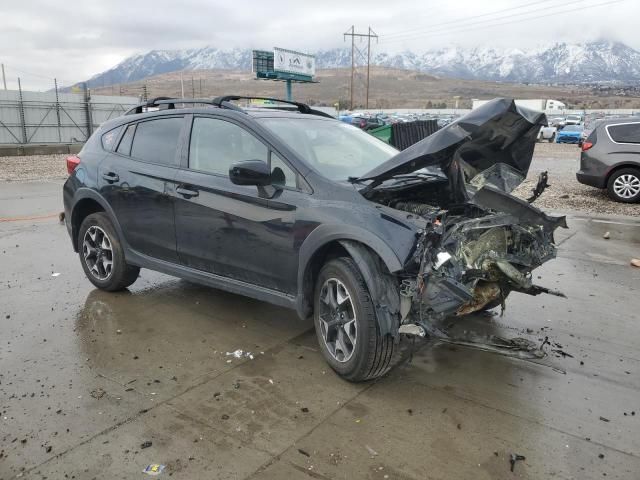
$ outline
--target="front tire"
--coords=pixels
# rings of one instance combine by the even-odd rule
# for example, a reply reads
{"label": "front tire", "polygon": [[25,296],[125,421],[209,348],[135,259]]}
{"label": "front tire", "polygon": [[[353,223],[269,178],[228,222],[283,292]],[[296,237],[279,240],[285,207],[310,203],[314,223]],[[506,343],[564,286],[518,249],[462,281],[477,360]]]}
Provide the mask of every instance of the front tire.
{"label": "front tire", "polygon": [[124,289],[134,283],[139,274],[140,268],[126,263],[122,244],[112,223],[106,213],[98,212],[90,215],[85,218],[80,226],[78,238],[78,248],[80,261],[86,276],[96,287],[108,291],[116,291]]}
{"label": "front tire", "polygon": [[382,375],[390,369],[394,351],[394,341],[390,335],[381,336],[376,316],[375,309],[365,282],[355,262],[350,257],[341,257],[328,262],[319,273],[314,294],[314,322],[319,345],[323,355],[334,371],[347,380],[357,382],[373,379]]}
{"label": "front tire", "polygon": [[623,168],[613,173],[608,180],[607,185],[608,195],[615,201],[626,203],[635,203],[640,201],[640,170],[635,168]]}

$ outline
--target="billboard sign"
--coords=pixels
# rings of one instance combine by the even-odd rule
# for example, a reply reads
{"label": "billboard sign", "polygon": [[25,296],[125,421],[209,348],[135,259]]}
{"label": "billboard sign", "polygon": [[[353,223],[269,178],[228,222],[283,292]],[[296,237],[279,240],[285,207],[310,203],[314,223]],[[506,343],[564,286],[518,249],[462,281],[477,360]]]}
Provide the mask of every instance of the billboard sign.
{"label": "billboard sign", "polygon": [[315,76],[315,56],[299,52],[279,48],[275,47],[274,50],[274,58],[273,65],[274,71],[279,72],[291,73],[311,77]]}

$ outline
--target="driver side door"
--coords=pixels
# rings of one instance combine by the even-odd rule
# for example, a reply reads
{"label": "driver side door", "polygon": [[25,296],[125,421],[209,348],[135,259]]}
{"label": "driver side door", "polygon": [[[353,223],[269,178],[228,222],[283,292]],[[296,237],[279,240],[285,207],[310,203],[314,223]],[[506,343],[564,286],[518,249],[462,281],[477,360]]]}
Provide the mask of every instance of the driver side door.
{"label": "driver side door", "polygon": [[[192,124],[186,165],[181,168],[176,177],[176,198],[175,217],[178,255],[181,263],[187,267],[265,287],[287,293],[295,293],[298,255],[295,243],[296,214],[300,204],[308,202],[308,194],[296,189],[296,173],[273,150],[267,143],[241,124],[228,119],[209,116],[195,116]],[[256,187],[233,184],[229,178],[229,168],[233,163],[245,160],[260,160],[284,171],[285,181],[282,188],[274,198],[261,198]]]}

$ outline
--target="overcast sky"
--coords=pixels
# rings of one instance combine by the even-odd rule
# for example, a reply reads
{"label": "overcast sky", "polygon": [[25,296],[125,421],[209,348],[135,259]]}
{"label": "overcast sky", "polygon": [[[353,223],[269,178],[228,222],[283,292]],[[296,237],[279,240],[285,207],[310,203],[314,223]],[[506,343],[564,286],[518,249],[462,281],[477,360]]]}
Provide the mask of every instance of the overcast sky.
{"label": "overcast sky", "polygon": [[580,42],[604,38],[621,41],[640,50],[640,36],[637,25],[640,14],[640,2],[636,0],[459,0],[448,2],[429,0],[180,0],[88,0],[74,1],[24,0],[0,0],[0,62],[5,64],[9,88],[16,88],[16,77],[21,76],[24,89],[49,89],[55,76],[64,85],[82,80],[111,67],[130,55],[154,49],[180,49],[210,45],[224,49],[242,47],[270,49],[274,46],[310,51],[345,46],[342,35],[353,23],[358,31],[366,31],[369,25],[381,36],[376,50],[391,52],[407,49],[417,52],[454,44],[465,46],[509,46],[523,48],[558,41]]}

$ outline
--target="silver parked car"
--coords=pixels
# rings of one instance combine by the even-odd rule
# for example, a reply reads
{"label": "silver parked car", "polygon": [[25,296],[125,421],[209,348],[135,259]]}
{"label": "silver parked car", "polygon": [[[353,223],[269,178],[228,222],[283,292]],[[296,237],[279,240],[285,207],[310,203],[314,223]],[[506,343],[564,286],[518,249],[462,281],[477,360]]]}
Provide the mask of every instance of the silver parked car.
{"label": "silver parked car", "polygon": [[578,181],[584,184],[607,190],[610,197],[618,202],[632,203],[640,201],[640,120],[621,119],[619,118],[599,121],[588,136],[583,142],[579,170],[576,175]]}

